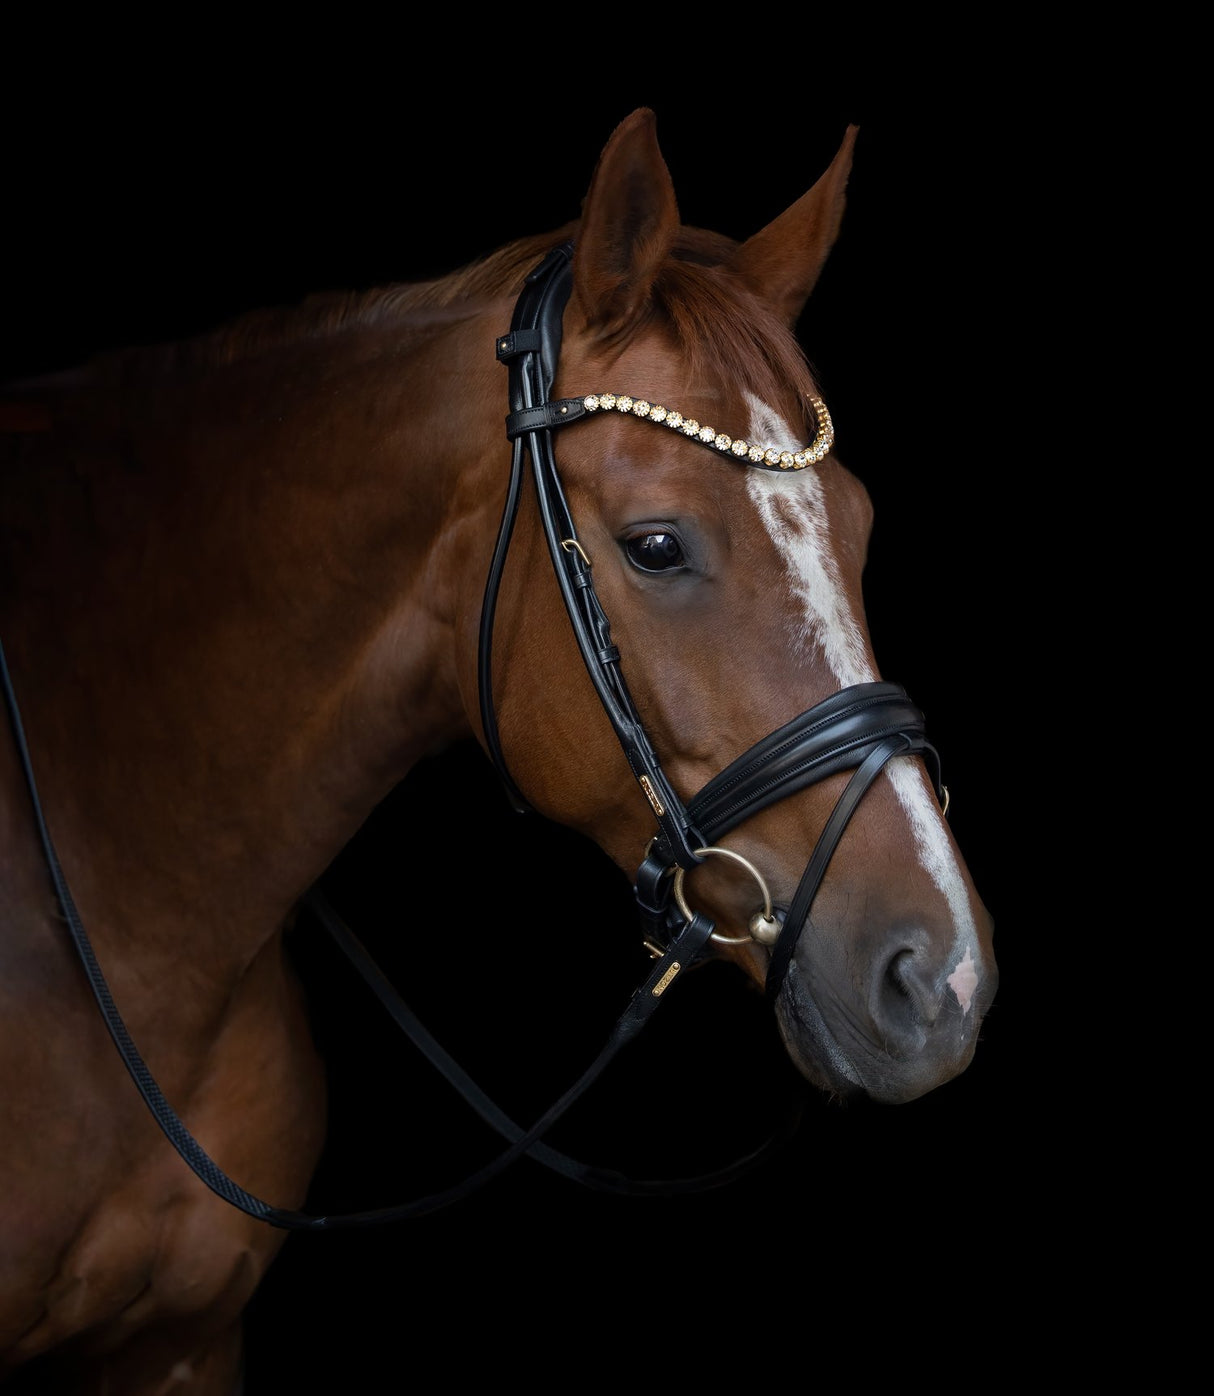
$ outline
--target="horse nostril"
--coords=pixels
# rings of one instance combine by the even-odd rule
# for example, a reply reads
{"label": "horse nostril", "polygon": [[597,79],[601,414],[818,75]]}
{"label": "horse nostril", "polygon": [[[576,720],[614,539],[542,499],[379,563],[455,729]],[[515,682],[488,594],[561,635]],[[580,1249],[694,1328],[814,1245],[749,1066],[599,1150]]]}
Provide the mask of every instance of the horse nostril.
{"label": "horse nostril", "polygon": [[913,948],[903,948],[891,957],[880,980],[874,1018],[891,1045],[904,1050],[921,1048],[928,1032],[940,1013],[941,998],[925,958]]}

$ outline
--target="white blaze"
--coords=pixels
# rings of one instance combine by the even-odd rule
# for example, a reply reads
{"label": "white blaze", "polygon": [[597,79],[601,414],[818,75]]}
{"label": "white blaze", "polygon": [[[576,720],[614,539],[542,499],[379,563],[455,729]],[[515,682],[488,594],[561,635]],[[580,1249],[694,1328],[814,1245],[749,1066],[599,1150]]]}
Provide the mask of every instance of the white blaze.
{"label": "white blaze", "polygon": [[[747,491],[777,549],[787,561],[794,595],[802,608],[795,642],[806,650],[819,647],[840,688],[876,680],[859,626],[850,609],[832,552],[823,486],[815,466],[792,472],[747,469]],[[965,1014],[969,1011],[977,981],[975,967],[976,929],[966,889],[939,811],[908,759],[894,758],[883,768],[908,819],[918,859],[948,903],[956,929],[957,964],[947,980]],[[749,441],[795,451],[801,447],[785,422],[757,399],[750,397]]]}

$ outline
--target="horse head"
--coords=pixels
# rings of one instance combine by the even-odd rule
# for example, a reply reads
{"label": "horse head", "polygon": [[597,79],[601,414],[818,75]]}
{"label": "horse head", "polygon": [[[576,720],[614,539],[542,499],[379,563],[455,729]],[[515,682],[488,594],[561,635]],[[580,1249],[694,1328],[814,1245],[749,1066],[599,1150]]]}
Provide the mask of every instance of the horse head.
{"label": "horse head", "polygon": [[[795,331],[840,228],[856,132],[850,127],[831,165],[806,194],[745,242],[683,225],[651,111],[637,110],[617,128],[602,153],[572,235],[562,304],[549,398],[514,403],[518,435],[549,425],[572,536],[559,540],[580,571],[573,588],[593,589],[600,632],[578,657],[556,588],[540,583],[553,547],[534,508],[520,509],[516,544],[501,581],[510,674],[499,664],[494,700],[504,764],[527,803],[592,837],[636,883],[641,902],[712,922],[711,948],[770,992],[786,1049],[804,1076],[829,1093],[901,1103],[938,1087],[968,1066],[997,982],[990,920],[950,831],[934,747],[913,737],[883,749],[857,788],[850,781],[885,728],[863,727],[855,761],[835,761],[863,704],[910,706],[902,692],[882,680],[866,626],[862,583],[873,513],[866,489],[833,452],[834,426]],[[593,672],[602,656],[618,668],[626,703],[669,786],[640,770],[628,736],[625,761],[603,709],[616,701]],[[664,799],[691,812],[683,833],[653,828]],[[814,767],[812,778],[790,778],[787,764]]]}

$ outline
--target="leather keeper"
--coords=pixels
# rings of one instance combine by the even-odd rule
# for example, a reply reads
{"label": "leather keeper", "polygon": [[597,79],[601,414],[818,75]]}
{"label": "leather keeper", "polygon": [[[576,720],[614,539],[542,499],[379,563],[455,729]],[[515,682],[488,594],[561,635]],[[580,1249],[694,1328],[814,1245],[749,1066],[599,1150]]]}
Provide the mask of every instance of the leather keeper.
{"label": "leather keeper", "polygon": [[587,415],[582,399],[578,398],[552,400],[538,406],[519,409],[508,414],[505,420],[507,437],[512,440],[527,433],[540,430],[550,430],[569,423]]}

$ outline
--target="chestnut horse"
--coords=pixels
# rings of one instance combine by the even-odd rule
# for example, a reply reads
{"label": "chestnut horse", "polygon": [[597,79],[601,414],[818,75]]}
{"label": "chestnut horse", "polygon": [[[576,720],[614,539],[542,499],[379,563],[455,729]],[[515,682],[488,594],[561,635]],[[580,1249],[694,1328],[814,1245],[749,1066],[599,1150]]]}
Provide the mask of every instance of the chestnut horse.
{"label": "chestnut horse", "polygon": [[[479,741],[517,803],[595,842],[630,880],[655,965],[621,1018],[628,1039],[689,962],[725,959],[767,995],[792,1062],[818,1091],[907,1103],[965,1070],[996,987],[991,925],[949,830],[937,756],[910,697],[878,675],[860,594],[872,513],[865,489],[834,455],[834,424],[794,331],[840,227],[856,129],[807,194],[745,242],[683,225],[649,110],[621,122],[600,156],[577,222],[519,240],[444,278],[258,314],[196,340],[103,357],[81,370],[12,387],[4,405],[0,625],[9,708],[0,745],[0,1136],[0,1374],[37,1373],[60,1392],[233,1394],[241,1386],[241,1314],[292,1225],[324,1224],[300,1213],[326,1136],[324,1074],[289,957],[289,929],[325,871],[411,767],[457,742]],[[505,1128],[509,1157],[543,1151],[543,1122]]]}

